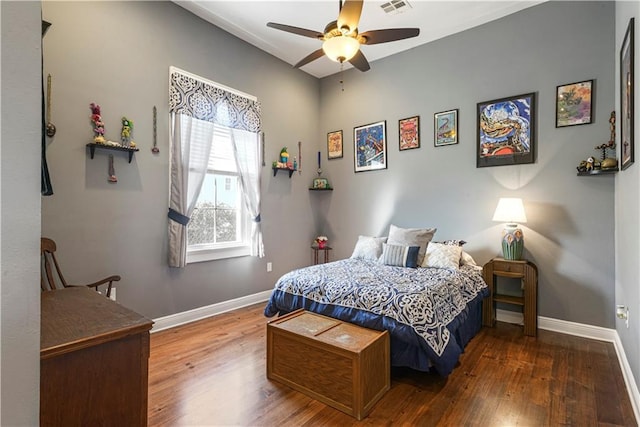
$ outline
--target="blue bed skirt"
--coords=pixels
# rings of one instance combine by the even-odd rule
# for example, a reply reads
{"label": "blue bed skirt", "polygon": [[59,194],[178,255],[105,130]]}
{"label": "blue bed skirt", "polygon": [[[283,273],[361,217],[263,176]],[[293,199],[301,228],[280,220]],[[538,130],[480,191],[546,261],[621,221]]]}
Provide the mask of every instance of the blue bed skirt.
{"label": "blue bed skirt", "polygon": [[443,376],[449,375],[457,363],[460,355],[471,338],[477,334],[482,326],[482,301],[488,294],[488,290],[484,289],[473,299],[467,303],[466,308],[446,327],[451,333],[451,339],[442,355],[438,356],[411,327],[388,317],[353,308],[321,303],[312,300],[300,295],[295,295],[275,289],[272,294],[264,311],[265,316],[270,317],[277,315],[282,315],[301,308],[320,314],[376,330],[388,330],[390,334],[391,366],[406,367],[421,371],[429,371],[433,369]]}

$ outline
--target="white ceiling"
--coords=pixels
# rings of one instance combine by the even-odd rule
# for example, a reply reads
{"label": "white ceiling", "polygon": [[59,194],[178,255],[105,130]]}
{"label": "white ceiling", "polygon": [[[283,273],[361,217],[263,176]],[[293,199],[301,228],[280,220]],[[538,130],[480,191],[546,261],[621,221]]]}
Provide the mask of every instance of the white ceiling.
{"label": "white ceiling", "polygon": [[[321,41],[277,30],[266,26],[267,22],[275,22],[322,32],[327,23],[337,19],[339,11],[338,0],[291,0],[287,1],[253,0],[173,0],[173,2],[245,41],[293,65],[306,56],[321,47]],[[450,1],[408,0],[411,7],[401,13],[386,14],[380,6],[388,1],[365,0],[359,26],[359,32],[389,28],[420,27],[420,36],[411,39],[360,47],[374,69],[376,60],[502,17],[540,3],[547,0]],[[306,72],[318,78],[340,72],[340,65],[324,56],[300,68]],[[351,64],[345,64],[345,69],[352,68]]]}

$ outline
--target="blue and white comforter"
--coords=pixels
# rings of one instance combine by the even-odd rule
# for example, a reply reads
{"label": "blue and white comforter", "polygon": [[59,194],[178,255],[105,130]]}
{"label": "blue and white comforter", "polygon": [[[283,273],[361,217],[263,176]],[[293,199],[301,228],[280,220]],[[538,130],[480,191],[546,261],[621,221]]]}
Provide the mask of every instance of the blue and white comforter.
{"label": "blue and white comforter", "polygon": [[[269,317],[302,308],[378,330],[388,329],[391,334],[392,364],[427,370],[432,366],[442,375],[447,375],[453,368],[465,344],[480,327],[481,301],[488,293],[487,286],[482,277],[481,271],[471,266],[463,266],[456,270],[429,268],[410,268],[387,266],[374,261],[355,259],[347,259],[339,261],[307,267],[287,273],[278,280],[265,310],[265,315]],[[457,329],[462,326],[467,329],[460,338]],[[412,354],[415,346],[427,354]]]}

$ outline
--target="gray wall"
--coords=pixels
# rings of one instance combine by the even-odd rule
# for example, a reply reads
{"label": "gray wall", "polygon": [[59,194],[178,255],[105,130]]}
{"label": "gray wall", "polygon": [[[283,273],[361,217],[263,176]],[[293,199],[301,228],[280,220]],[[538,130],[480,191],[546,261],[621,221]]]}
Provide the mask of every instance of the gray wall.
{"label": "gray wall", "polygon": [[[606,117],[618,105],[615,61],[629,17],[640,17],[637,2],[616,2],[614,39],[612,4],[592,3],[545,4],[503,20],[376,63],[368,74],[346,72],[346,92],[340,94],[336,76],[323,80],[320,106],[315,81],[167,4],[69,4],[45,2],[44,18],[55,22],[45,40],[47,72],[54,74],[54,122],[60,130],[48,149],[56,195],[43,199],[43,233],[58,239],[68,275],[79,282],[117,271],[125,277],[118,295],[123,302],[154,317],[269,288],[278,275],[296,265],[308,264],[307,243],[316,232],[328,233],[339,256],[349,256],[357,234],[385,234],[389,223],[439,226],[437,238],[460,237],[470,241],[468,248],[481,263],[498,253],[500,225],[489,222],[498,196],[522,194],[529,219],[526,230],[528,253],[541,268],[541,315],[612,327],[613,217],[616,225],[616,302],[631,306],[631,328],[615,323],[635,377],[640,378],[638,268],[638,165],[616,175],[614,216],[611,178],[575,178],[574,165],[608,137]],[[345,129],[345,158],[322,163],[337,190],[308,196],[306,188],[315,172],[309,167],[290,180],[265,174],[267,260],[242,260],[201,264],[192,271],[175,272],[166,268],[164,238],[167,176],[166,138],[166,69],[170,63],[259,96],[266,105],[267,158],[282,146],[303,139],[307,154],[325,147],[325,131]],[[39,291],[33,285],[38,275],[39,198],[39,125],[32,120],[39,115],[39,2],[0,2],[2,25],[1,236],[1,379],[2,425],[37,425],[38,405]],[[534,165],[475,170],[475,102],[534,90],[539,93],[539,157]],[[136,123],[136,139],[142,147],[130,166],[117,157],[118,185],[106,186],[106,157],[89,160],[83,146],[91,135],[88,117],[88,102],[102,103],[109,131],[117,133],[119,115],[128,114]],[[589,78],[597,78],[596,124],[556,130],[553,126],[553,97],[556,85]],[[389,126],[390,163],[387,171],[353,174],[351,127],[386,118]],[[432,113],[456,107],[461,109],[461,144],[436,150],[432,145]],[[397,152],[397,119],[415,114],[422,115],[422,149]],[[160,108],[160,157],[149,155],[151,105]],[[176,40],[202,44],[180,53]],[[348,115],[330,111],[332,99],[339,101]],[[480,42],[506,43],[504,49],[493,51]],[[275,263],[272,275],[261,272],[268,259]],[[223,51],[225,64],[210,57]],[[314,120],[320,107],[321,126]],[[413,184],[403,190],[400,181]]]}
{"label": "gray wall", "polygon": [[[349,256],[358,234],[386,234],[389,224],[438,227],[437,239],[462,238],[470,242],[466,248],[482,263],[498,254],[501,225],[490,221],[499,196],[522,196],[529,220],[525,227],[527,257],[539,265],[539,315],[606,327],[614,327],[614,177],[576,177],[575,166],[609,138],[608,116],[615,107],[614,3],[608,2],[549,2],[491,23],[376,62],[368,73],[345,72],[345,92],[341,92],[337,75],[317,81],[169,3],[45,3],[43,16],[54,23],[45,41],[45,68],[54,78],[53,120],[60,130],[48,148],[55,195],[43,200],[43,234],[57,239],[71,282],[81,282],[118,271],[124,278],[117,295],[121,302],[153,318],[269,289],[280,273],[309,263],[308,242],[317,232],[330,236],[335,258]],[[263,211],[267,259],[244,258],[191,265],[182,271],[166,268],[167,128],[167,66],[174,65],[259,97],[263,104],[267,139],[267,164],[281,146],[304,142],[306,161],[303,175],[272,177],[268,166],[263,176]],[[476,102],[536,91],[538,103],[537,158],[534,164],[476,169],[475,164]],[[103,152],[90,161],[84,146],[91,138],[88,103],[101,103],[109,137],[117,138],[120,115],[126,115],[136,123],[134,136],[141,148],[130,165],[121,157],[116,158],[117,185],[106,182],[106,156]],[[595,124],[555,129],[555,86],[588,79],[596,79]],[[379,120],[388,120],[388,170],[353,174],[352,128]],[[433,148],[433,113],[452,108],[460,109],[460,145]],[[417,114],[421,116],[422,148],[398,152],[397,119]],[[306,189],[314,175],[311,163],[316,150],[323,150],[323,168],[336,190],[330,193],[309,193]],[[341,159],[326,161],[326,131],[345,130],[345,156]],[[158,105],[160,156],[151,156],[151,106]],[[266,274],[265,262],[274,262],[274,273]]]}
{"label": "gray wall", "polygon": [[[528,221],[524,226],[526,256],[539,266],[538,313],[542,316],[610,328],[614,327],[614,176],[576,177],[576,167],[580,160],[599,153],[592,148],[609,140],[609,114],[615,107],[615,74],[614,2],[547,2],[504,18],[373,63],[369,73],[345,72],[345,90],[341,93],[338,74],[321,80],[321,134],[343,128],[345,135],[344,158],[327,162],[326,173],[336,188],[323,203],[323,218],[337,257],[349,257],[358,234],[387,235],[389,223],[408,227],[437,226],[436,240],[456,238],[470,242],[465,247],[481,264],[501,253],[499,241],[502,225],[491,221],[499,196],[523,197]],[[476,103],[531,92],[537,92],[537,158],[534,164],[476,168]],[[555,129],[555,86],[595,78],[595,120],[594,124]],[[381,120],[387,120],[388,170],[353,173],[353,127]],[[433,146],[433,113],[458,107],[460,144],[437,148]],[[421,148],[400,152],[398,148],[398,119],[415,115],[421,118]]]}
{"label": "gray wall", "polygon": [[[284,145],[296,156],[298,140],[309,157],[318,141],[319,80],[247,44],[169,2],[44,2],[42,16],[53,24],[44,40],[45,74],[50,73],[53,79],[53,97],[52,120],[58,130],[47,151],[55,195],[42,200],[42,233],[57,241],[61,263],[69,281],[76,284],[86,283],[111,274],[120,274],[123,278],[117,289],[117,298],[123,304],[151,318],[155,318],[268,290],[279,276],[292,269],[308,264],[311,256],[309,247],[313,234],[311,198],[307,189],[314,172],[310,167],[290,179],[282,173],[273,178],[270,165]],[[262,179],[262,217],[266,259],[247,257],[188,265],[184,270],[167,268],[168,148],[168,68],[172,65],[258,97],[263,106],[263,120],[266,137],[266,165]],[[107,183],[107,153],[99,150],[91,160],[85,146],[92,138],[89,105],[92,101],[101,105],[108,139],[119,140],[120,117],[124,115],[134,121],[134,138],[140,150],[129,165],[124,155],[115,155],[116,184]],[[158,155],[152,155],[152,107],[158,108]],[[266,273],[267,261],[273,262],[273,273]]]}
{"label": "gray wall", "polygon": [[40,193],[40,135],[41,123],[40,43],[41,23],[39,2],[0,2],[1,28],[1,93],[1,117],[0,180],[1,184],[0,199],[1,210],[0,225],[0,268],[2,272],[0,279],[0,399],[1,405],[0,426],[38,426],[39,400],[40,300],[39,279]]}
{"label": "gray wall", "polygon": [[[616,2],[616,53],[620,50],[630,18],[635,18],[635,114],[634,118],[635,128],[635,163],[616,176],[615,202],[616,246],[616,304],[624,305],[630,308],[629,329],[625,325],[624,320],[616,320],[616,327],[636,382],[636,387],[640,389],[640,328],[640,265],[638,261],[640,257],[640,197],[640,132],[638,131],[640,123],[640,78],[640,56],[638,49],[640,45],[638,37],[640,33],[640,2]],[[616,107],[620,112],[620,92],[618,82],[616,88]],[[616,76],[619,76],[619,60],[617,62]]]}

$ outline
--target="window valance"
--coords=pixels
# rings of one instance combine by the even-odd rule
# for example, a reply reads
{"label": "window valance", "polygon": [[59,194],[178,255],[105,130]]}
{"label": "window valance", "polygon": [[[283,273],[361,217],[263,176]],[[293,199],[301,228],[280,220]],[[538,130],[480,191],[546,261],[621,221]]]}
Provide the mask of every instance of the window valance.
{"label": "window valance", "polygon": [[232,91],[225,90],[202,79],[198,79],[188,73],[172,67],[170,71],[170,91],[169,108],[171,113],[176,113],[190,116],[200,120],[207,121],[235,129],[258,133],[261,129],[261,116],[260,112],[261,106],[259,102]]}

